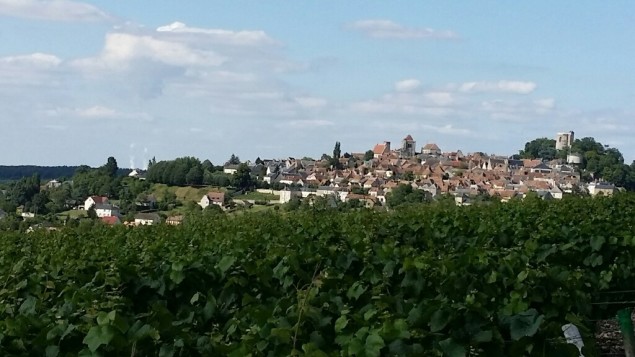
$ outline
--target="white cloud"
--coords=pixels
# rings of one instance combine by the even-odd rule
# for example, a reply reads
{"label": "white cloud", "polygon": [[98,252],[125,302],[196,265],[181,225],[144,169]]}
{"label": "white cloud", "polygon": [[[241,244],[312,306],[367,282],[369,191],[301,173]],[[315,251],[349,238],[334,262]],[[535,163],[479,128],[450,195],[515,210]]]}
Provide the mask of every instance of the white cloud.
{"label": "white cloud", "polygon": [[54,55],[42,53],[32,53],[34,54],[3,57],[0,58],[0,64],[14,65],[19,66],[26,66],[38,68],[49,68],[58,66],[62,61],[60,58]]}
{"label": "white cloud", "polygon": [[77,1],[63,0],[0,0],[0,15],[40,20],[63,21],[78,21],[87,22],[104,21],[112,19],[110,15],[93,5]]}
{"label": "white cloud", "polygon": [[420,80],[414,79],[404,79],[406,80],[402,80],[395,83],[395,89],[398,91],[403,92],[407,92],[412,91],[419,88],[421,84]]}
{"label": "white cloud", "polygon": [[140,112],[123,112],[109,107],[98,105],[95,106],[70,108],[60,107],[43,111],[47,116],[57,118],[69,118],[86,119],[126,119],[147,121],[151,121],[154,119],[149,114]]}
{"label": "white cloud", "polygon": [[126,33],[111,33],[106,35],[104,50],[98,57],[78,60],[74,64],[91,69],[101,68],[119,70],[128,68],[131,63],[138,60],[147,60],[174,66],[220,66],[226,59],[210,50],[203,50],[190,47],[183,43],[154,38],[148,35],[138,35]]}
{"label": "white cloud", "polygon": [[536,83],[529,81],[516,81],[502,80],[497,82],[489,82],[485,81],[477,82],[465,82],[458,88],[462,92],[490,92],[503,93],[526,94],[533,92],[537,87]]}
{"label": "white cloud", "polygon": [[[213,96],[234,97],[244,94],[248,95],[258,92],[269,92],[274,87],[276,92],[283,85],[277,74],[302,70],[308,66],[288,59],[278,42],[269,37],[264,31],[238,31],[214,29],[192,28],[180,23],[174,23],[154,30],[128,25],[120,27],[105,36],[105,43],[100,53],[94,56],[75,60],[70,63],[73,68],[80,69],[82,74],[88,79],[125,87],[129,94],[143,99],[156,98],[168,92],[172,95],[184,95],[192,97],[205,97],[213,101]],[[221,106],[234,113],[248,113],[252,110],[219,100]]]}
{"label": "white cloud", "polygon": [[459,37],[455,32],[447,30],[437,30],[429,28],[409,27],[401,25],[389,20],[360,20],[349,25],[349,28],[363,33],[372,38],[385,39],[455,39]]}
{"label": "white cloud", "polygon": [[174,23],[164,26],[158,27],[157,32],[173,34],[186,34],[202,35],[215,42],[233,45],[274,45],[279,43],[268,36],[265,32],[260,30],[256,31],[234,31],[222,29],[210,29],[190,27],[183,23],[179,22],[172,22]]}

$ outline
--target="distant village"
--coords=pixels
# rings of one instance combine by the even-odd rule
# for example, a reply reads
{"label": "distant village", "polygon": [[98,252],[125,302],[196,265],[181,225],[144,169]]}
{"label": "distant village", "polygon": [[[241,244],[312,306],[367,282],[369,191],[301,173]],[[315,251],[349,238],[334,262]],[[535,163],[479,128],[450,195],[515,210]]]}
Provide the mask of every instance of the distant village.
{"label": "distant village", "polygon": [[[242,165],[247,167],[254,184],[254,191],[270,198],[264,202],[231,194],[224,190],[212,190],[203,195],[196,203],[203,209],[214,206],[221,210],[229,210],[236,207],[250,207],[257,203],[271,206],[287,204],[293,200],[310,200],[321,196],[333,203],[356,201],[359,207],[374,208],[387,207],[387,196],[399,186],[408,185],[414,190],[423,190],[430,198],[451,197],[458,206],[471,205],[484,196],[505,202],[515,198],[521,199],[532,193],[543,200],[561,199],[566,194],[612,195],[616,190],[615,184],[599,181],[584,183],[576,167],[582,160],[577,154],[568,154],[566,159],[543,160],[539,159],[518,159],[481,153],[464,153],[460,151],[443,151],[436,143],[427,143],[419,149],[413,136],[407,135],[396,145],[388,141],[377,143],[370,151],[332,156],[325,155],[319,160],[308,158],[265,159],[238,164],[229,162],[221,168],[224,175],[236,175]],[[94,210],[94,215],[107,224],[148,225],[160,223],[178,225],[184,220],[184,214],[161,216],[153,209],[156,205],[156,198],[149,194],[144,202],[137,202],[148,210],[134,214],[134,219],[124,222],[119,207],[104,196],[90,196],[83,202],[76,202],[75,210]],[[557,133],[555,150],[568,150],[575,138],[573,132]],[[133,169],[128,175],[128,179],[146,180],[147,170]],[[45,184],[47,188],[57,188],[63,183],[53,180]],[[35,214],[27,212],[17,212],[24,218],[33,218]],[[0,211],[0,220],[8,213]]]}
{"label": "distant village", "polygon": [[[318,161],[292,159],[263,161],[267,168],[266,182],[284,184],[285,188],[279,191],[280,203],[289,202],[292,197],[333,196],[344,202],[353,199],[363,200],[367,207],[386,204],[386,194],[402,183],[415,188],[429,192],[432,197],[442,194],[454,195],[457,205],[469,205],[476,196],[484,194],[499,198],[504,202],[516,197],[525,197],[530,191],[545,199],[561,199],[564,193],[572,193],[576,190],[583,190],[594,196],[599,194],[610,195],[615,191],[615,185],[603,182],[582,183],[575,166],[580,163],[580,157],[569,154],[567,160],[554,160],[546,162],[540,159],[526,160],[475,153],[465,154],[461,151],[445,152],[435,143],[427,143],[418,151],[415,139],[408,134],[397,147],[387,141],[376,144],[372,150],[372,159],[365,153],[355,153],[339,159],[343,169],[332,170]],[[573,140],[573,133],[559,133],[556,142],[556,149],[563,150],[570,146]],[[355,187],[367,190],[367,194],[352,193]],[[352,161],[360,164],[352,166]]]}

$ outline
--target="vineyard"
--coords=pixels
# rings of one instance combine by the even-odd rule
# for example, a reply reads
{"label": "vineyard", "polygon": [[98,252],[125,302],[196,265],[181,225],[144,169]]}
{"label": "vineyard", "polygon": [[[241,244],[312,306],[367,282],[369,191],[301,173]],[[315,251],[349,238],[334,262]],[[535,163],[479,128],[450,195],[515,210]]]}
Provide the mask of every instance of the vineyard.
{"label": "vineyard", "polygon": [[568,198],[554,203],[536,199],[483,206],[460,207],[437,205],[414,206],[391,212],[356,211],[268,212],[232,216],[220,215],[194,219],[181,226],[77,228],[48,233],[0,233],[0,355],[65,356],[289,356],[444,356],[578,356],[577,347],[566,343],[560,326],[573,322],[583,336],[585,357],[596,355],[592,320],[614,316],[619,305],[603,304],[608,292],[626,291],[622,294],[610,294],[612,301],[634,300],[627,292],[635,290],[635,195],[621,194],[611,198]]}

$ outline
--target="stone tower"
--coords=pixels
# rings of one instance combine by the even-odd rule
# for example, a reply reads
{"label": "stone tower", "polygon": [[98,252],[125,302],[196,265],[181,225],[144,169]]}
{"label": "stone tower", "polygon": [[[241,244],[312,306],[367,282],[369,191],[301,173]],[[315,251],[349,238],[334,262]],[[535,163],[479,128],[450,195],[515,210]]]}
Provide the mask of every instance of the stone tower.
{"label": "stone tower", "polygon": [[402,141],[402,145],[401,152],[402,156],[407,157],[411,157],[415,156],[416,150],[416,142],[412,137],[411,135],[407,135]]}

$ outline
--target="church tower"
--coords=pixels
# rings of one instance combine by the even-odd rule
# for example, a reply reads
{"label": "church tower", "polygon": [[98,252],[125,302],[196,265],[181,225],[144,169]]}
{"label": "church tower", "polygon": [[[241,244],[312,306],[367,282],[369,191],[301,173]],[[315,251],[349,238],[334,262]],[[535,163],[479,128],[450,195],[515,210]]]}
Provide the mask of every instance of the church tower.
{"label": "church tower", "polygon": [[413,139],[411,135],[407,135],[402,141],[402,145],[401,152],[402,156],[407,158],[414,157],[416,152],[416,143],[414,139]]}

